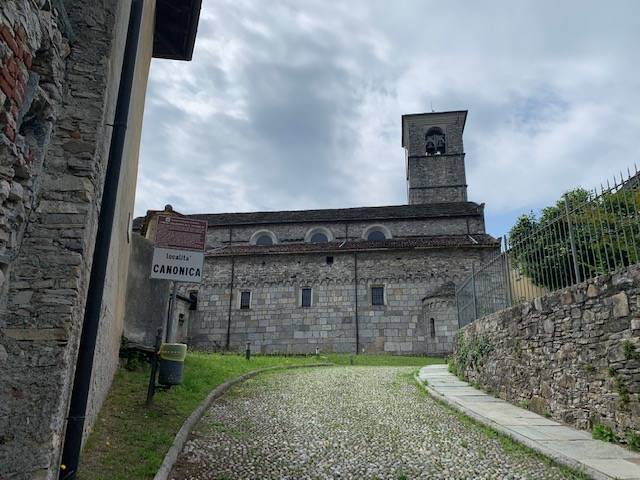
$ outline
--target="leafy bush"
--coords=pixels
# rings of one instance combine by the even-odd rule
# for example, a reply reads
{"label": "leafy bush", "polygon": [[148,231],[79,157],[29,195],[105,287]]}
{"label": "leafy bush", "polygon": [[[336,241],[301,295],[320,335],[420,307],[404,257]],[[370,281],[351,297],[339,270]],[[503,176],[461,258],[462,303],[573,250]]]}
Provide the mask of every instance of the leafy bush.
{"label": "leafy bush", "polygon": [[638,434],[634,432],[629,432],[626,437],[627,443],[628,446],[633,450],[640,451],[640,434]]}
{"label": "leafy bush", "polygon": [[532,213],[520,216],[509,233],[511,248],[511,260],[521,273],[531,279],[536,285],[553,290],[569,286],[574,282],[575,277],[565,202],[569,204],[571,225],[577,254],[578,268],[583,279],[606,273],[617,267],[632,265],[639,262],[640,231],[635,211],[640,211],[640,190],[622,189],[612,193],[606,193],[595,199],[590,199],[590,193],[579,187],[569,192],[554,205],[543,209],[539,218]]}
{"label": "leafy bush", "polygon": [[594,424],[592,430],[592,437],[595,439],[604,441],[612,443],[615,443],[619,440],[611,428],[605,425],[599,424]]}

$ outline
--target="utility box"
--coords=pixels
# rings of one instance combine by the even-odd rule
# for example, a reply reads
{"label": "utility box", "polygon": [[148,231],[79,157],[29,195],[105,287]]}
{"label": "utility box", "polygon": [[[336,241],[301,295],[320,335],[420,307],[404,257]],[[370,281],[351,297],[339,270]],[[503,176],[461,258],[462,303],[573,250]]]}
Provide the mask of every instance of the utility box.
{"label": "utility box", "polygon": [[182,383],[184,362],[187,350],[187,345],[180,343],[165,343],[161,345],[159,352],[159,377],[158,382],[162,385],[178,385]]}

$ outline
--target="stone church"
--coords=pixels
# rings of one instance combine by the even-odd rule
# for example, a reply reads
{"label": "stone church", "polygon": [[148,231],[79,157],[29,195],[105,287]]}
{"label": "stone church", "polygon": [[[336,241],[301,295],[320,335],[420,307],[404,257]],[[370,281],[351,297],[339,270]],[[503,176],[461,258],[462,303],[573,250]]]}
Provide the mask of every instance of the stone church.
{"label": "stone church", "polygon": [[[208,237],[203,283],[197,287],[197,306],[190,316],[184,340],[195,348],[240,350],[249,342],[253,351],[264,353],[357,352],[442,355],[452,352],[452,343],[458,324],[453,286],[470,274],[473,266],[496,254],[500,242],[485,233],[484,205],[468,201],[463,136],[467,111],[403,115],[402,120],[402,145],[405,149],[408,201],[407,205],[335,209],[189,215],[208,222]],[[152,238],[154,210],[136,223],[144,237]]]}

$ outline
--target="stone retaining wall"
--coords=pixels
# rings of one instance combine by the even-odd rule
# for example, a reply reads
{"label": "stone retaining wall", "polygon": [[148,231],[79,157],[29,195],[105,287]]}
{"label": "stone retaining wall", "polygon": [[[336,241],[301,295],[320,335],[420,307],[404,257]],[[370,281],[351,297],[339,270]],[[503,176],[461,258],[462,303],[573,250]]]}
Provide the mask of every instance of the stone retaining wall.
{"label": "stone retaining wall", "polygon": [[511,402],[581,429],[590,430],[598,424],[612,429],[621,441],[640,441],[640,345],[640,266],[634,266],[620,273],[598,277],[576,286],[537,298],[533,301],[483,317],[459,331],[454,356],[460,374],[483,389]]}
{"label": "stone retaining wall", "polygon": [[[131,0],[0,0],[0,478],[39,480],[57,478],[93,252],[129,15]],[[85,422],[85,439],[108,389],[117,366],[124,306],[124,292],[129,250],[129,229],[137,169],[137,152],[148,66],[151,58],[155,2],[146,1],[111,244],[95,360]]]}

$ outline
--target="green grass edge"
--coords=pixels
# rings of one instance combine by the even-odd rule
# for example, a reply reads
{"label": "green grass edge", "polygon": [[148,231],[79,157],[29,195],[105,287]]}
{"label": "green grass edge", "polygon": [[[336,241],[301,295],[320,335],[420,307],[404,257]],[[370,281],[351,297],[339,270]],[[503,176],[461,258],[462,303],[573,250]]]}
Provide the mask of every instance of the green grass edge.
{"label": "green grass edge", "polygon": [[[78,480],[135,480],[152,479],[160,466],[176,435],[186,419],[205,399],[213,389],[226,382],[252,371],[274,366],[300,365],[305,366],[315,363],[330,363],[338,367],[351,365],[351,354],[289,355],[254,355],[249,362],[240,354],[215,354],[193,351],[188,353],[185,363],[185,381],[182,385],[165,392],[159,392],[151,408],[145,409],[144,402],[148,380],[148,366],[141,370],[129,371],[122,367],[118,368],[111,387],[84,448],[77,476]],[[443,363],[443,359],[425,356],[396,356],[381,354],[352,355],[354,366],[420,366]],[[260,375],[281,373],[282,369],[263,371]]]}

